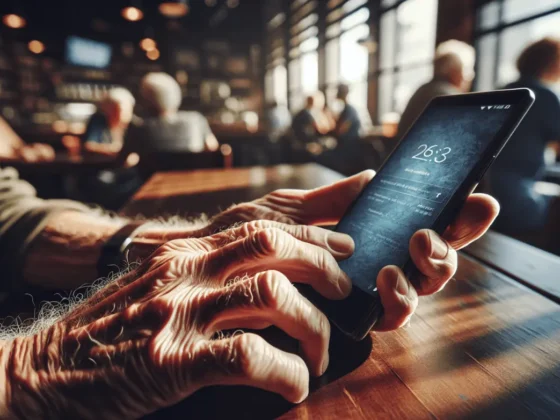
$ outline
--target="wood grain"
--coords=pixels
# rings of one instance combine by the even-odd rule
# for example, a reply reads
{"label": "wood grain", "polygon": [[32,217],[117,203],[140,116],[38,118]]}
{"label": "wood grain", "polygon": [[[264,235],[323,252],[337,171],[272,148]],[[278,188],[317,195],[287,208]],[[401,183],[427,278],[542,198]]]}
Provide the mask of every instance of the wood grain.
{"label": "wood grain", "polygon": [[[331,364],[325,376],[312,380],[312,392],[307,400],[294,407],[277,396],[245,387],[215,387],[201,390],[180,404],[154,414],[148,418],[219,418],[348,419],[395,418],[399,419],[468,418],[484,419],[505,418],[560,418],[560,305],[519,283],[516,278],[530,278],[538,272],[529,270],[516,271],[516,265],[530,264],[531,258],[539,258],[539,251],[517,254],[513,264],[508,253],[511,245],[509,237],[477,249],[475,258],[461,253],[458,273],[445,290],[434,296],[421,299],[419,308],[408,327],[395,332],[372,334],[360,343],[351,342],[335,330],[331,339]],[[154,214],[183,212],[192,205],[199,211],[212,213],[216,209],[229,206],[231,202],[254,198],[279,187],[316,187],[339,178],[337,174],[313,164],[281,170],[277,168],[190,173],[156,174],[123,211],[130,215],[139,211]],[[269,329],[264,332],[266,338],[283,349],[297,352],[297,344],[277,330]],[[255,178],[250,173],[262,174]],[[492,266],[483,261],[493,261]]]}

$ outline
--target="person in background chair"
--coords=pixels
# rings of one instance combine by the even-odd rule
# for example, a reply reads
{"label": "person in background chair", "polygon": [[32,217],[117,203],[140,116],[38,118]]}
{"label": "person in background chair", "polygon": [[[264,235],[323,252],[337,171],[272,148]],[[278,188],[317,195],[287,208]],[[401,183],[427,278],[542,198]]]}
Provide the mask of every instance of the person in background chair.
{"label": "person in background chair", "polygon": [[136,153],[141,156],[156,152],[188,152],[197,153],[205,151],[216,151],[220,145],[211,130],[208,121],[201,113],[194,111],[178,111],[182,101],[182,89],[173,77],[165,73],[149,73],[142,79],[140,87],[140,99],[148,116],[141,122],[131,124],[127,132],[121,156]]}
{"label": "person in background chair", "polygon": [[55,155],[54,149],[50,145],[38,143],[26,144],[4,119],[0,117],[0,159],[7,160],[22,160],[26,162],[49,161],[53,159]]}
{"label": "person in background chair", "polygon": [[100,103],[98,111],[92,115],[88,123],[84,137],[84,149],[89,152],[107,155],[112,155],[121,150],[123,143],[124,135],[129,125],[133,118],[133,111],[135,104],[135,100],[133,96],[127,89],[119,87],[111,89]]}
{"label": "person in background chair", "polygon": [[419,87],[409,101],[401,117],[398,129],[397,138],[400,140],[426,106],[432,99],[438,96],[452,95],[469,92],[474,77],[475,51],[473,47],[463,42],[455,40],[450,40],[440,44],[436,50],[434,64],[434,75],[431,81]]}
{"label": "person in background chair", "polygon": [[265,121],[268,133],[272,141],[276,141],[279,137],[283,135],[290,126],[292,121],[292,118],[288,109],[285,105],[281,104],[277,101],[273,100],[268,105],[266,112],[266,117]]}
{"label": "person in background chair", "polygon": [[560,99],[552,89],[560,82],[560,38],[545,38],[527,46],[516,61],[520,76],[518,80],[504,87],[507,88],[530,88],[535,94],[535,101],[532,107],[492,167],[489,177],[491,188],[503,205],[504,212],[497,220],[496,227],[499,231],[533,243],[537,236],[542,236],[542,230],[547,226],[547,232],[552,225],[556,226],[555,233],[559,233],[557,215],[553,221],[551,206],[555,198],[541,195],[534,190],[535,182],[541,179],[545,165],[545,151],[550,142],[560,141]]}

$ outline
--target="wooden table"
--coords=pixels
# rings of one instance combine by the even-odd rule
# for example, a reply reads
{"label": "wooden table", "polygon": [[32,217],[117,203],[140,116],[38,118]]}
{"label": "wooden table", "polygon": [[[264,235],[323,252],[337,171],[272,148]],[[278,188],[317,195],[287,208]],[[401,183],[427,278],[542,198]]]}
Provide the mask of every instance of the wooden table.
{"label": "wooden table", "polygon": [[57,175],[74,174],[92,172],[96,172],[101,170],[115,168],[122,164],[112,157],[92,155],[90,156],[71,156],[62,153],[56,155],[54,159],[49,161],[29,162],[25,162],[20,160],[4,159],[0,159],[0,166],[5,167],[12,167],[18,170],[19,173],[24,176],[29,175]]}
{"label": "wooden table", "polygon": [[[560,306],[552,300],[522,285],[518,280],[547,275],[551,285],[560,282],[560,259],[504,237],[491,235],[489,244],[482,241],[467,254],[461,253],[458,273],[445,290],[435,296],[423,298],[410,326],[396,332],[373,334],[360,343],[353,343],[334,332],[331,345],[331,364],[325,376],[312,381],[312,391],[308,399],[298,406],[292,406],[277,396],[258,390],[242,387],[215,387],[202,390],[175,407],[155,413],[151,418],[252,418],[261,419],[281,417],[285,419],[458,418],[560,418]],[[188,208],[195,214],[202,212],[212,213],[233,203],[253,199],[277,188],[306,188],[319,186],[338,179],[338,174],[317,165],[306,165],[299,167],[256,168],[157,174],[138,192],[124,210],[127,215],[185,214]],[[298,345],[276,331],[266,331],[267,337],[285,349],[296,350]]]}

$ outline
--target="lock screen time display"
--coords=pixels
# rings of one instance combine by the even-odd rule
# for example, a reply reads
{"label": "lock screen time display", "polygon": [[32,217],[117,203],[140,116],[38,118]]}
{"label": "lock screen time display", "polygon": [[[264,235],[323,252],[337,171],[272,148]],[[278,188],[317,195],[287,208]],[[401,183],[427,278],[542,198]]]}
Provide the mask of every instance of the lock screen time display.
{"label": "lock screen time display", "polygon": [[382,169],[368,185],[358,200],[337,227],[337,231],[349,234],[355,241],[355,252],[349,259],[340,262],[340,266],[360,289],[369,293],[376,291],[376,279],[380,269],[387,265],[403,266],[409,258],[408,246],[410,238],[417,230],[431,227],[461,184],[483,156],[485,151],[510,116],[513,109],[490,109],[479,106],[457,106],[429,106],[412,128]]}

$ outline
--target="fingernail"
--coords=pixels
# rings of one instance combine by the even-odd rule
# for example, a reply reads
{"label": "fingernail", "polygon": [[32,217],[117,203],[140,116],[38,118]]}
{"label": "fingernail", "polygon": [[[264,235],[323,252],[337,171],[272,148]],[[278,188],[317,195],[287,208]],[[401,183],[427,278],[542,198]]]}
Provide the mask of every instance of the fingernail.
{"label": "fingernail", "polygon": [[323,362],[321,369],[321,375],[323,375],[326,371],[328,367],[330,360],[330,359],[328,352]]}
{"label": "fingernail", "polygon": [[352,238],[348,235],[340,233],[334,232],[330,232],[327,237],[327,244],[330,250],[340,254],[351,254],[354,250],[354,242]]}
{"label": "fingernail", "polygon": [[448,252],[448,246],[436,233],[432,231],[428,231],[429,236],[431,245],[431,252],[430,257],[436,259],[443,259],[447,256]]}
{"label": "fingernail", "polygon": [[408,296],[409,289],[409,285],[406,279],[397,272],[397,277],[395,287],[396,291],[400,294],[404,296]]}
{"label": "fingernail", "polygon": [[338,286],[343,296],[345,297],[349,295],[352,289],[352,283],[349,277],[341,270],[340,273],[338,282]]}

